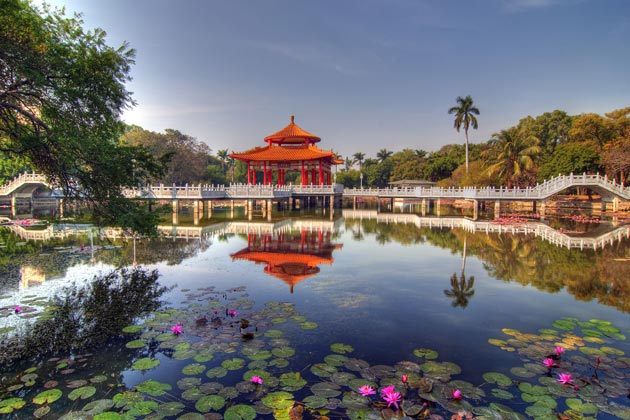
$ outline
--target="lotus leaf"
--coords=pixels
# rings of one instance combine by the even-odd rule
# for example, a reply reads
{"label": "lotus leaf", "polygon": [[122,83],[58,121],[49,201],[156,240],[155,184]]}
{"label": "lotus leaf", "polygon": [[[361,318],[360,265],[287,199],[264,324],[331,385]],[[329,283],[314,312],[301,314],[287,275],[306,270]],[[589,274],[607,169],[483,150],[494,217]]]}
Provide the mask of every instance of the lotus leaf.
{"label": "lotus leaf", "polygon": [[486,382],[490,383],[494,383],[502,387],[506,387],[512,385],[512,380],[507,376],[501,373],[495,372],[488,372],[483,374],[483,378]]}
{"label": "lotus leaf", "polygon": [[575,411],[576,411],[582,414],[590,414],[597,415],[599,409],[593,404],[589,403],[585,403],[581,400],[576,398],[567,398],[565,401],[568,407]]}
{"label": "lotus leaf", "polygon": [[[278,358],[279,359],[274,359],[269,362],[269,366],[274,366],[281,369],[286,367],[290,364],[289,363],[286,359]],[[249,366],[251,370],[251,366],[247,365]]]}
{"label": "lotus leaf", "polygon": [[622,350],[607,346],[603,346],[599,349],[603,352],[607,354],[613,355],[622,356],[625,354]]}
{"label": "lotus leaf", "polygon": [[201,384],[201,379],[199,378],[189,377],[185,377],[177,381],[177,385],[180,390],[186,390],[199,385]]}
{"label": "lotus leaf", "polygon": [[268,350],[260,350],[256,349],[252,354],[248,354],[247,357],[251,360],[264,360],[268,359],[272,357],[272,353]]}
{"label": "lotus leaf", "polygon": [[311,390],[315,396],[322,397],[326,397],[328,398],[335,397],[341,394],[340,386],[334,383],[328,382],[321,382],[315,384],[311,386]]}
{"label": "lotus leaf", "polygon": [[[136,385],[136,389],[140,392],[153,396],[160,396],[166,394],[166,392],[171,390],[172,386],[168,384],[160,382],[150,379]],[[116,399],[113,400],[116,401]]]}
{"label": "lotus leaf", "polygon": [[281,387],[285,391],[296,391],[302,389],[306,385],[307,381],[302,378],[300,372],[289,372],[281,374],[279,379]]}
{"label": "lotus leaf", "polygon": [[40,418],[44,416],[50,412],[51,408],[49,405],[45,405],[45,406],[40,407],[33,412],[33,417],[38,418]]}
{"label": "lotus leaf", "polygon": [[278,317],[271,319],[271,321],[274,324],[278,324],[287,322],[287,319],[283,317]]}
{"label": "lotus leaf", "polygon": [[189,359],[195,356],[198,353],[194,350],[188,349],[187,350],[183,350],[177,351],[172,355],[173,359],[180,360],[184,360]]}
{"label": "lotus leaf", "polygon": [[324,360],[326,363],[332,366],[338,367],[343,365],[348,359],[349,358],[340,354],[332,354],[325,357]]}
{"label": "lotus leaf", "polygon": [[83,407],[82,412],[89,415],[95,415],[103,412],[112,408],[115,404],[113,400],[109,399],[98,399],[100,400],[95,400],[88,403]]}
{"label": "lotus leaf", "polygon": [[182,402],[168,402],[167,403],[163,403],[159,405],[157,409],[155,410],[157,415],[161,417],[166,417],[178,415],[180,413],[184,410],[185,406]]}
{"label": "lotus leaf", "polygon": [[461,368],[457,365],[453,363],[449,362],[445,362],[439,363],[440,362],[429,361],[421,365],[422,371],[429,375],[452,375],[461,373]]}
{"label": "lotus leaf", "polygon": [[350,358],[352,359],[348,359],[344,364],[344,367],[350,370],[355,371],[361,371],[369,367],[369,363],[363,360],[354,358]]}
{"label": "lotus leaf", "polygon": [[[263,370],[268,367],[271,363],[264,360],[257,360],[251,362],[247,365],[249,370],[258,369],[263,369]],[[277,360],[279,359],[274,359]]]}
{"label": "lotus leaf", "polygon": [[133,406],[126,414],[130,416],[135,417],[147,415],[153,412],[158,407],[158,403],[154,401],[142,401],[133,405]]}
{"label": "lotus leaf", "polygon": [[345,393],[343,396],[341,406],[349,410],[354,411],[362,410],[368,408],[369,399],[363,396],[358,393]]}
{"label": "lotus leaf", "polygon": [[264,334],[265,337],[272,338],[278,338],[282,337],[283,333],[283,332],[279,330],[272,329],[267,331]]}
{"label": "lotus leaf", "polygon": [[328,365],[324,363],[318,363],[313,365],[312,365],[310,369],[312,373],[320,377],[328,378],[329,377],[333,374],[337,372],[337,369],[333,366]]}
{"label": "lotus leaf", "polygon": [[582,347],[578,350],[584,354],[594,356],[601,356],[599,357],[605,356],[605,354],[602,350],[590,347]]}
{"label": "lotus leaf", "polygon": [[27,373],[23,375],[22,375],[20,379],[22,382],[27,383],[32,382],[39,376],[35,373]]}
{"label": "lotus leaf", "polygon": [[373,387],[374,389],[378,388],[378,386],[375,382],[371,381],[361,378],[351,380],[348,384],[348,386],[353,390],[358,390],[361,386],[365,385]]}
{"label": "lotus leaf", "polygon": [[225,387],[219,391],[218,394],[219,395],[227,399],[233,399],[238,397],[239,395],[239,390],[234,387]]}
{"label": "lotus leaf", "polygon": [[604,335],[601,331],[589,329],[583,329],[582,332],[585,336],[598,337],[603,337]]}
{"label": "lotus leaf", "polygon": [[217,366],[208,370],[205,375],[209,378],[220,378],[226,376],[228,372],[228,370],[221,366]]}
{"label": "lotus leaf", "polygon": [[330,378],[331,381],[337,384],[342,385],[348,385],[351,380],[356,379],[356,375],[353,374],[348,372],[335,372]]}
{"label": "lotus leaf", "polygon": [[22,398],[13,397],[8,399],[0,400],[0,414],[7,414],[11,413],[15,410],[21,409],[26,403]]}
{"label": "lotus leaf", "polygon": [[228,370],[237,370],[242,369],[245,365],[245,360],[240,358],[231,358],[233,359],[224,360],[221,364],[222,367]]}
{"label": "lotus leaf", "polygon": [[122,332],[131,334],[136,333],[142,331],[144,327],[139,325],[129,325],[131,326],[124,327],[122,330]]}
{"label": "lotus leaf", "polygon": [[513,394],[505,390],[498,388],[493,388],[491,391],[492,396],[496,398],[507,400],[514,398]]}
{"label": "lotus leaf", "polygon": [[160,360],[154,359],[147,357],[139,359],[137,361],[132,364],[131,369],[136,370],[148,370],[160,365]]}
{"label": "lotus leaf", "polygon": [[335,352],[333,353],[343,354],[352,352],[355,349],[351,346],[343,343],[332,343],[330,347],[331,351]]}
{"label": "lotus leaf", "polygon": [[89,382],[94,383],[101,383],[107,381],[107,376],[103,375],[97,375],[91,378],[90,378]]}
{"label": "lotus leaf", "polygon": [[540,405],[535,404],[530,406],[526,407],[525,412],[530,416],[538,418],[538,417],[550,415],[552,414],[552,409],[548,407],[541,405]]}
{"label": "lotus leaf", "polygon": [[300,323],[304,322],[308,319],[306,317],[299,315],[293,315],[295,316],[291,316],[290,319],[295,322]]}
{"label": "lotus leaf", "polygon": [[84,386],[73,390],[73,391],[68,394],[68,398],[73,401],[74,401],[80,398],[80,399],[84,400],[89,398],[93,396],[96,392],[96,388],[93,386]]}
{"label": "lotus leaf", "polygon": [[178,343],[172,348],[176,351],[180,351],[187,350],[191,347],[190,343],[186,342],[181,342],[179,343]]}
{"label": "lotus leaf", "polygon": [[178,336],[172,333],[172,332],[170,333],[162,333],[156,336],[155,339],[156,340],[160,342],[169,341],[174,340],[178,338]]}
{"label": "lotus leaf", "polygon": [[215,353],[211,352],[200,352],[193,357],[194,362],[204,363],[209,361],[213,359]]}
{"label": "lotus leaf", "polygon": [[45,404],[49,404],[59,399],[63,394],[61,390],[57,389],[51,389],[42,392],[37,395],[33,398],[33,403],[40,405]]}
{"label": "lotus leaf", "polygon": [[418,348],[413,350],[413,354],[418,357],[420,358],[424,358],[428,360],[435,359],[438,357],[438,352],[434,350],[430,349],[422,348]]}
{"label": "lotus leaf", "polygon": [[187,365],[182,368],[182,373],[186,375],[196,375],[200,374],[205,371],[205,365],[198,363],[194,363]]}
{"label": "lotus leaf", "polygon": [[277,357],[281,358],[285,358],[292,357],[295,353],[295,349],[287,346],[283,346],[285,347],[280,347],[272,349],[272,354]]}
{"label": "lotus leaf", "polygon": [[227,409],[224,414],[224,420],[253,420],[256,416],[256,412],[253,407],[247,405],[239,404]]}
{"label": "lotus leaf", "polygon": [[208,412],[211,410],[217,411],[221,409],[225,406],[226,401],[223,397],[216,395],[209,395],[201,398],[196,402],[195,407],[198,411],[203,412]]}
{"label": "lotus leaf", "polygon": [[325,406],[328,402],[329,401],[325,398],[320,396],[312,395],[307,397],[303,400],[303,401],[306,407],[313,410],[321,408]]}
{"label": "lotus leaf", "polygon": [[130,342],[126,343],[126,347],[132,349],[141,348],[146,346],[146,341],[142,339],[136,339],[138,340],[128,341]]}
{"label": "lotus leaf", "polygon": [[583,339],[585,342],[597,344],[604,344],[607,342],[601,338],[597,337],[592,337],[588,336],[590,337],[584,337]]}
{"label": "lotus leaf", "polygon": [[556,328],[562,330],[572,330],[576,327],[576,323],[574,321],[566,319],[559,319],[561,320],[557,320],[552,324],[554,328]]}
{"label": "lotus leaf", "polygon": [[314,322],[310,322],[308,321],[300,324],[300,328],[306,330],[316,329],[318,326],[318,324]]}
{"label": "lotus leaf", "polygon": [[270,385],[269,383],[274,379],[272,375],[272,374],[267,371],[259,369],[253,369],[255,370],[250,370],[244,373],[243,376],[243,380],[248,381],[254,376],[258,376],[263,379],[263,380],[266,385]]}
{"label": "lotus leaf", "polygon": [[514,367],[510,369],[510,371],[513,375],[524,378],[532,378],[536,376],[537,375],[533,372],[529,371],[527,368],[523,367]]}
{"label": "lotus leaf", "polygon": [[276,391],[268,394],[262,398],[262,402],[267,406],[276,410],[289,408],[294,405],[293,397],[294,398],[293,394],[283,391]]}
{"label": "lotus leaf", "polygon": [[202,415],[198,413],[187,413],[178,417],[177,420],[205,420],[205,417]]}
{"label": "lotus leaf", "polygon": [[196,401],[203,397],[204,395],[202,391],[198,388],[197,387],[193,387],[186,390],[181,394],[182,398],[189,401]]}

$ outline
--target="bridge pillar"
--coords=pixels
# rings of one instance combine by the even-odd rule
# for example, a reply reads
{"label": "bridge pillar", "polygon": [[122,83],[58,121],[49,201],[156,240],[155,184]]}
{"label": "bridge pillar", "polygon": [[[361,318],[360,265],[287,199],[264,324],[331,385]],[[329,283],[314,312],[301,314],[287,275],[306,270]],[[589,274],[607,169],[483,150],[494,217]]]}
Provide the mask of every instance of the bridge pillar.
{"label": "bridge pillar", "polygon": [[246,211],[248,216],[248,220],[252,221],[253,205],[253,200],[249,199],[247,200]]}
{"label": "bridge pillar", "polygon": [[[332,221],[333,219],[335,203],[334,202],[334,198],[332,195],[329,200],[329,206],[330,220]],[[380,208],[380,205],[379,206]]]}
{"label": "bridge pillar", "polygon": [[267,217],[268,221],[271,221],[272,219],[272,212],[273,204],[271,199],[269,199],[268,201],[267,199],[266,205]]}
{"label": "bridge pillar", "polygon": [[[540,204],[539,217],[540,215],[541,220],[544,220],[546,213],[546,203],[545,201],[541,201]],[[534,212],[536,212],[536,210],[534,207]],[[536,203],[535,201],[534,204]]]}
{"label": "bridge pillar", "polygon": [[479,207],[479,201],[473,199],[473,220],[477,220],[478,219]]}
{"label": "bridge pillar", "polygon": [[58,200],[59,206],[59,217],[62,218],[64,217],[64,200],[65,199],[61,198]]}
{"label": "bridge pillar", "polygon": [[357,198],[355,195],[353,198],[353,210],[356,210]]}
{"label": "bridge pillar", "polygon": [[607,204],[607,203],[603,198],[601,201],[601,212],[604,213],[606,212]]}
{"label": "bridge pillar", "polygon": [[441,199],[438,198],[436,201],[436,214],[439,218],[441,214]]}
{"label": "bridge pillar", "polygon": [[11,212],[12,218],[15,218],[17,214],[17,196],[16,198],[15,194],[11,194]]}
{"label": "bridge pillar", "polygon": [[616,197],[614,197],[612,202],[613,204],[613,212],[615,213],[619,211],[620,201],[620,199]]}
{"label": "bridge pillar", "polygon": [[494,218],[495,220],[500,218],[500,210],[501,204],[499,200],[496,200],[494,206]]}
{"label": "bridge pillar", "polygon": [[173,225],[177,225],[178,223],[178,201],[179,200],[176,199],[172,200],[172,223]]}
{"label": "bridge pillar", "polygon": [[423,198],[421,204],[421,213],[424,218],[426,215],[426,213],[427,203],[425,198]]}
{"label": "bridge pillar", "polygon": [[[207,208],[207,217],[210,218],[212,217],[213,205],[213,204],[212,200],[208,200],[206,204]],[[233,210],[233,200],[231,200],[231,210]]]}

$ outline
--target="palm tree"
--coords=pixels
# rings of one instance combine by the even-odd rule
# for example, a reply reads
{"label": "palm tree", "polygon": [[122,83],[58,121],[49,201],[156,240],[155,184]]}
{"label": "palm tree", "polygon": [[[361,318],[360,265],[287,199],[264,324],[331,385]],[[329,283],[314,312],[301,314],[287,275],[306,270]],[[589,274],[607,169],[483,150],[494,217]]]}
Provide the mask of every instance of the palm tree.
{"label": "palm tree", "polygon": [[349,171],[352,166],[354,162],[351,158],[347,157],[344,162],[345,170],[348,171]]}
{"label": "palm tree", "polygon": [[458,106],[452,107],[448,110],[448,114],[455,114],[454,128],[459,132],[461,127],[464,127],[466,141],[465,144],[465,151],[466,159],[465,163],[466,173],[468,173],[469,164],[468,147],[468,131],[471,125],[473,129],[478,129],[478,123],[475,116],[480,114],[479,109],[474,106],[472,97],[468,94],[464,99],[459,95],[456,99]]}
{"label": "palm tree", "polygon": [[386,149],[381,149],[377,154],[377,156],[378,160],[382,163],[384,161],[388,158],[392,156],[393,152]]}
{"label": "palm tree", "polygon": [[362,165],[365,158],[365,154],[361,152],[358,152],[353,154],[354,162],[355,162],[359,164],[359,170],[361,173],[362,169]]}
{"label": "palm tree", "polygon": [[487,170],[489,175],[497,174],[505,179],[507,188],[511,188],[519,184],[521,180],[535,165],[534,158],[542,150],[539,146],[539,139],[532,135],[527,134],[524,130],[518,130],[515,126],[507,130],[503,130],[499,133],[495,133],[490,142],[492,148],[488,151],[491,155],[489,159],[490,165]]}
{"label": "palm tree", "polygon": [[451,290],[444,290],[444,295],[454,300],[450,303],[452,307],[462,307],[462,309],[466,308],[469,303],[470,298],[474,296],[475,291],[473,290],[474,284],[474,276],[470,276],[467,280],[463,270],[459,279],[455,272],[450,278]]}
{"label": "palm tree", "polygon": [[221,163],[221,166],[224,173],[225,171],[225,165],[228,159],[228,150],[226,149],[222,149],[217,151],[217,156]]}

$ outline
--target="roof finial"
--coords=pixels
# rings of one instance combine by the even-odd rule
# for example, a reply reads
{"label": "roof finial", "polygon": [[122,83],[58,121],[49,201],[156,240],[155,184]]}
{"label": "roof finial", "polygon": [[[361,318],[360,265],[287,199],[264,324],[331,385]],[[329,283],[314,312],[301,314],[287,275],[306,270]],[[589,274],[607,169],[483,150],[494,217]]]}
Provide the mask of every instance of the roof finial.
{"label": "roof finial", "polygon": [[290,120],[291,118],[291,123],[294,123],[294,115],[291,115]]}

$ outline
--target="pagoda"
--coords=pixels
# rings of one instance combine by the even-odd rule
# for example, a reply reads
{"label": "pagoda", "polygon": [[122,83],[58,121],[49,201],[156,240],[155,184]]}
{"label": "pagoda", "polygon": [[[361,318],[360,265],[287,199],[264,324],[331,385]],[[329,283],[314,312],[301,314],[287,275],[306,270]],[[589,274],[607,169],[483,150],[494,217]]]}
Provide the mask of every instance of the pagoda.
{"label": "pagoda", "polygon": [[258,147],[239,153],[233,152],[229,157],[247,163],[247,184],[253,184],[274,185],[274,177],[276,181],[275,184],[281,186],[286,184],[286,174],[293,171],[301,173],[301,185],[329,185],[333,184],[331,168],[336,165],[344,162],[336,158],[333,151],[326,151],[318,148],[315,144],[321,141],[321,138],[304,130],[294,123],[294,116],[291,116],[291,123],[281,130],[264,138],[268,146]]}

